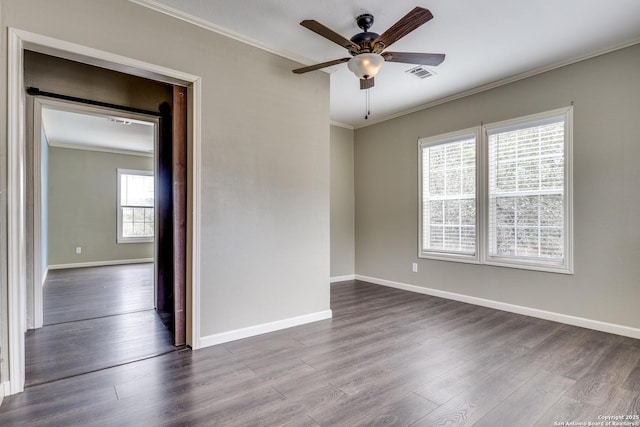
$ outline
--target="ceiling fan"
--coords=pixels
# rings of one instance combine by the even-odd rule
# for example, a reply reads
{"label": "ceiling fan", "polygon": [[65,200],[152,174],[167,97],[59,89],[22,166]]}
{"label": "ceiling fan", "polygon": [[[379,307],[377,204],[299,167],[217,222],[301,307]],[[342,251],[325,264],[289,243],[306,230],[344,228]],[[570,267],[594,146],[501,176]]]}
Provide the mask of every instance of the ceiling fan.
{"label": "ceiling fan", "polygon": [[439,65],[445,58],[444,54],[398,52],[391,52],[383,50],[433,18],[431,11],[417,6],[387,30],[381,35],[367,30],[373,25],[374,17],[370,14],[363,14],[356,18],[357,25],[364,31],[355,35],[349,40],[315,20],[303,20],[300,25],[347,49],[351,56],[293,70],[295,74],[300,74],[347,62],[349,68],[360,80],[360,89],[368,89],[374,86],[374,77],[385,62],[393,62],[434,66]]}

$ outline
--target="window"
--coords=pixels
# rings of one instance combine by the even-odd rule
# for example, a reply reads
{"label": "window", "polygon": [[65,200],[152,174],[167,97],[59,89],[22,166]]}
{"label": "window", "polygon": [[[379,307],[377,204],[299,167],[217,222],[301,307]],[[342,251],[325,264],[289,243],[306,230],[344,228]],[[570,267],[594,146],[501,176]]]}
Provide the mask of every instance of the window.
{"label": "window", "polygon": [[[572,273],[572,238],[571,151],[572,107],[513,120],[481,126],[475,129],[420,140],[421,199],[420,206],[420,257],[481,263],[495,265],[567,273]],[[477,135],[482,135],[479,144]]]}
{"label": "window", "polygon": [[477,261],[478,250],[477,245],[476,185],[477,177],[476,157],[478,136],[477,130],[469,130],[422,140],[420,145],[422,172],[421,189],[422,203],[420,252],[434,258],[440,258],[442,254],[446,258],[453,257],[463,260]]}
{"label": "window", "polygon": [[117,169],[118,191],[117,198],[118,202],[117,221],[117,243],[153,242],[155,232],[154,193],[154,177],[152,172],[122,169]]}

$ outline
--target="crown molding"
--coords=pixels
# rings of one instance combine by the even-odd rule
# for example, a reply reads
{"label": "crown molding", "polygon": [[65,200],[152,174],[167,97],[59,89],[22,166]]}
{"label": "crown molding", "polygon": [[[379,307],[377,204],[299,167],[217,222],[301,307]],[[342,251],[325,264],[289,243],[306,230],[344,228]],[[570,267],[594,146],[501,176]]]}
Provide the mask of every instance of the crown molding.
{"label": "crown molding", "polygon": [[[154,0],[128,0],[136,4],[153,10],[213,32],[257,48],[276,55],[304,65],[311,65],[317,62],[308,58],[289,51],[285,51],[272,48],[257,40],[245,36],[222,26],[214,24],[204,19],[166,5],[159,3]],[[322,71],[330,74],[332,70],[323,69]]]}
{"label": "crown molding", "polygon": [[330,123],[331,126],[334,126],[344,128],[349,130],[353,130],[355,129],[354,126],[340,122],[331,120]]}
{"label": "crown molding", "polygon": [[[640,43],[640,37],[620,44],[566,60],[558,62],[483,85],[438,99],[376,119],[370,120],[366,123],[351,125],[335,121],[331,121],[331,125],[357,130],[420,111],[452,101],[486,91],[556,69],[634,45]],[[258,41],[198,17],[159,3],[154,0],[128,0],[131,2],[189,23],[241,42],[290,60],[306,65],[311,65],[316,62],[291,52],[278,50],[268,46]],[[330,74],[335,70],[331,68],[319,70]]]}
{"label": "crown molding", "polygon": [[570,65],[612,52],[626,48],[640,43],[640,38],[636,38],[621,44],[599,50],[595,52],[534,69],[526,72],[502,79],[442,98],[408,109],[376,119],[372,120],[365,124],[354,125],[353,128],[357,130],[420,111],[439,105],[496,88],[550,71]]}

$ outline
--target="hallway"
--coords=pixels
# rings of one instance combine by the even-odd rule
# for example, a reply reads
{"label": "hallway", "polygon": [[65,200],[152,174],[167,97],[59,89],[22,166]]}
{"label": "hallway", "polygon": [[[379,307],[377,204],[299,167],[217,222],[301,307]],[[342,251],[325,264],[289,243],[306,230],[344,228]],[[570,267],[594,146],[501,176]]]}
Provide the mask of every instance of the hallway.
{"label": "hallway", "polygon": [[120,365],[170,352],[175,349],[171,335],[161,322],[153,303],[153,263],[54,270],[49,273],[44,288],[44,328],[28,331],[25,338],[26,354],[26,387]]}

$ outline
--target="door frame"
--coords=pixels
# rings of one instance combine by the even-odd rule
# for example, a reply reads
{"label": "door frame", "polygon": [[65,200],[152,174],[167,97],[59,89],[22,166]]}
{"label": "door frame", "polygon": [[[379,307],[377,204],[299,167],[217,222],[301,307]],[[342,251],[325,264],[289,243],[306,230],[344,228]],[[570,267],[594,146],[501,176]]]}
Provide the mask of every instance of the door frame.
{"label": "door frame", "polygon": [[2,355],[8,364],[9,379],[3,383],[5,394],[15,394],[24,390],[25,376],[25,342],[27,301],[26,258],[26,179],[25,175],[26,95],[24,88],[24,74],[23,51],[30,50],[172,84],[186,86],[188,91],[188,147],[187,164],[189,168],[187,197],[188,201],[187,252],[187,344],[194,349],[200,348],[200,269],[201,181],[201,78],[195,75],[69,42],[9,27],[8,31],[7,116],[8,175],[7,190],[7,232],[8,238],[7,289],[8,349]]}
{"label": "door frame", "polygon": [[[27,295],[27,329],[35,329],[43,327],[43,287],[48,272],[42,273],[42,243],[43,235],[41,227],[43,209],[41,205],[42,185],[42,155],[41,148],[42,110],[45,108],[103,117],[115,117],[147,122],[154,125],[154,151],[152,156],[154,168],[154,177],[157,173],[157,160],[160,121],[159,116],[152,116],[99,106],[88,105],[70,101],[64,101],[37,96],[31,96],[33,100],[33,148],[33,186],[33,219],[32,229],[33,233],[32,268],[32,283],[27,285],[30,291]],[[157,276],[155,271],[157,267],[156,252],[157,239],[154,239],[154,279],[153,302],[156,308],[157,288]],[[122,154],[141,155],[125,152],[123,149]],[[153,235],[157,236],[157,228],[156,228]],[[157,216],[157,205],[155,211]],[[157,218],[155,222],[157,227]]]}

